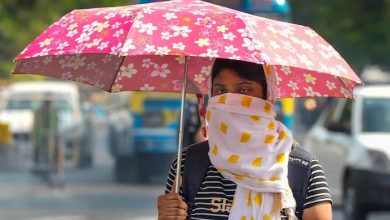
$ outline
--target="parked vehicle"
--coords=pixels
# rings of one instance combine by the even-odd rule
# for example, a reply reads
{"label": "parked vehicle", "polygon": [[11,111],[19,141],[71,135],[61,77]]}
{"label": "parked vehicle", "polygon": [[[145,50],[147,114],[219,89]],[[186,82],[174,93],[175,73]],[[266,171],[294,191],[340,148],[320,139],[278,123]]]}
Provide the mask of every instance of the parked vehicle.
{"label": "parked vehicle", "polygon": [[131,93],[120,93],[110,95],[110,103],[108,108],[110,129],[109,136],[109,141],[110,151],[115,161],[115,177],[117,181],[123,182],[164,183],[166,178],[166,169],[168,169],[177,151],[177,131],[179,114],[181,103],[180,94],[140,92],[133,92]]}
{"label": "parked vehicle", "polygon": [[382,210],[390,210],[390,147],[388,146],[390,142],[390,86],[376,86],[359,87],[355,89],[355,100],[338,99],[328,104],[326,108],[315,125],[308,134],[303,146],[315,154],[323,166],[332,195],[335,204],[342,204],[344,208],[345,219],[357,220],[366,219],[367,213],[371,211]]}
{"label": "parked vehicle", "polygon": [[60,82],[54,82],[45,81],[41,82],[25,82],[15,83],[10,86],[7,91],[7,98],[5,102],[4,107],[0,114],[0,120],[9,123],[14,140],[23,140],[27,142],[32,142],[32,131],[34,123],[34,112],[40,108],[45,101],[51,101],[53,107],[58,110],[58,131],[66,145],[66,157],[69,165],[78,166],[88,166],[92,164],[92,150],[90,144],[90,136],[88,133],[89,128],[86,123],[81,112],[78,88],[74,83]]}

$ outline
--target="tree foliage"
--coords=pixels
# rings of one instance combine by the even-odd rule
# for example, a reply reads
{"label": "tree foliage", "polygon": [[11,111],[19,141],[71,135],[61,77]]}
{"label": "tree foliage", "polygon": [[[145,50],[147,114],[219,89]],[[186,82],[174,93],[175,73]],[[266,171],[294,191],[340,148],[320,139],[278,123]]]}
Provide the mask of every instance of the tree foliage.
{"label": "tree foliage", "polygon": [[292,15],[294,22],[312,27],[315,30],[336,48],[358,73],[365,65],[378,65],[388,70],[390,69],[390,0],[320,0],[314,1],[290,0],[293,10]]}

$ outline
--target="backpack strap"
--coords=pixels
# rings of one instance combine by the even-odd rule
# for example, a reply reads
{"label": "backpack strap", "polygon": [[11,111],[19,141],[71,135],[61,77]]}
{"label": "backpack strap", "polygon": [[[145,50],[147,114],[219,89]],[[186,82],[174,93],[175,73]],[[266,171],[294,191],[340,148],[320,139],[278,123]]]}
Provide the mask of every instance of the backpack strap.
{"label": "backpack strap", "polygon": [[296,211],[298,214],[297,218],[301,219],[303,214],[303,208],[307,193],[310,175],[311,163],[313,156],[312,154],[300,147],[295,146],[290,153],[289,157],[288,170],[288,177],[289,185],[293,193],[293,195],[296,201]]}
{"label": "backpack strap", "polygon": [[209,147],[208,140],[200,143],[194,144],[189,146],[186,154],[186,158],[184,163],[183,178],[183,190],[182,194],[189,208],[188,210],[192,210],[193,203],[196,195],[207,172],[208,167],[211,163],[208,155]]}

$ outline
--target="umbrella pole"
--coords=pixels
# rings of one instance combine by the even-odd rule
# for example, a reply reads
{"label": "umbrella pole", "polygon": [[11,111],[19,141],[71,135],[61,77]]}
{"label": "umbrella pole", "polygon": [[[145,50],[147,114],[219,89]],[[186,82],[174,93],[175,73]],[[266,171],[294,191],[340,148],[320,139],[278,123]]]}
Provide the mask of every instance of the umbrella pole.
{"label": "umbrella pole", "polygon": [[187,75],[188,69],[188,57],[185,57],[184,71],[184,75],[182,88],[181,99],[180,122],[179,133],[178,141],[177,160],[176,172],[175,185],[174,193],[179,193],[180,184],[181,164],[181,160],[183,145],[184,119],[184,113],[186,98]]}

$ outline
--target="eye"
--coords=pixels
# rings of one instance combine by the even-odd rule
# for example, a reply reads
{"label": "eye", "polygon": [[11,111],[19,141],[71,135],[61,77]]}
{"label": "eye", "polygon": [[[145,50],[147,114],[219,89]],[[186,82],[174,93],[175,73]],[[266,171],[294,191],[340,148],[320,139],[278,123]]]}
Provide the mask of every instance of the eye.
{"label": "eye", "polygon": [[218,95],[222,94],[227,93],[227,90],[225,86],[221,85],[213,85],[212,92],[213,95]]}
{"label": "eye", "polygon": [[215,91],[215,94],[223,94],[227,92],[226,90],[222,88],[217,88],[219,89],[215,89],[214,93]]}
{"label": "eye", "polygon": [[239,89],[239,93],[244,94],[248,93],[250,90],[250,88],[246,87],[242,87]]}

